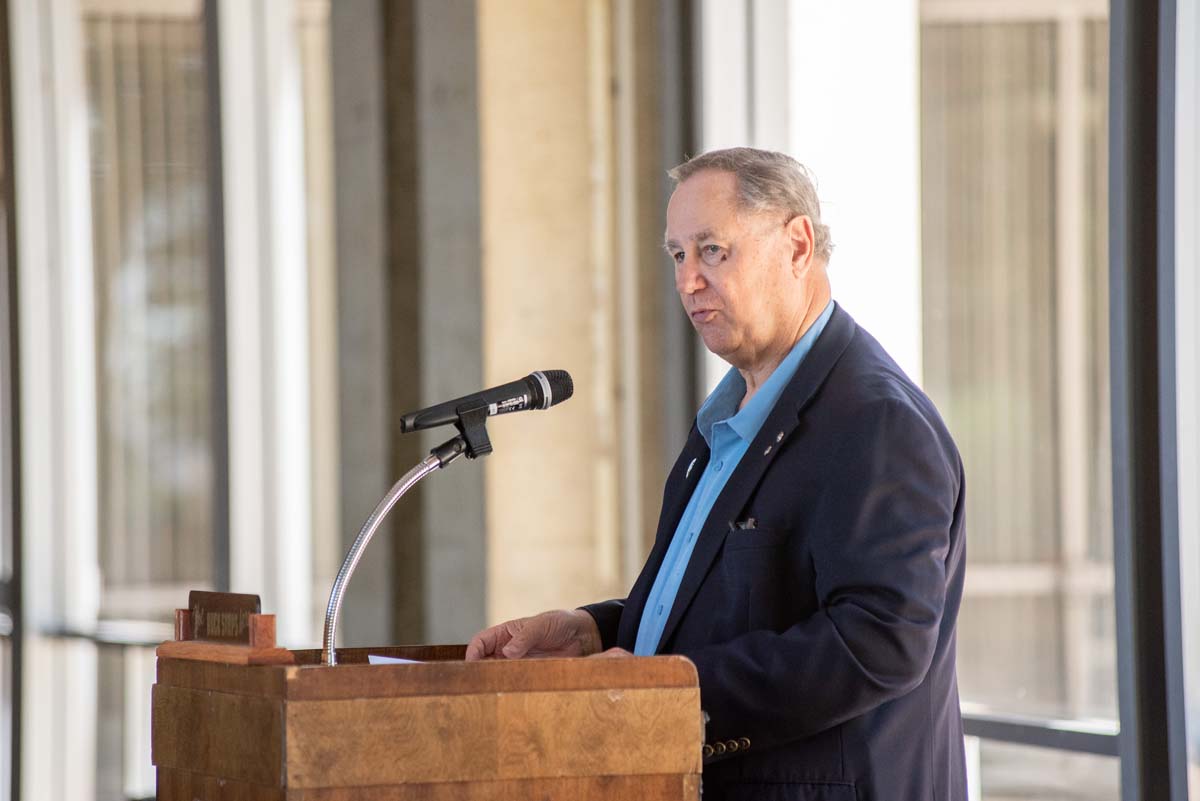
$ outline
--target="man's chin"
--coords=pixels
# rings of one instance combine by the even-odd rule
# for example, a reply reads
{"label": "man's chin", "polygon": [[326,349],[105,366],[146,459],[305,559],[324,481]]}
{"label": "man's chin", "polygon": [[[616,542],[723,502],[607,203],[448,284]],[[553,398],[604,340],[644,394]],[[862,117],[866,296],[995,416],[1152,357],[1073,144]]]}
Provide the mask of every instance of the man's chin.
{"label": "man's chin", "polygon": [[701,333],[701,338],[704,343],[706,349],[711,353],[724,361],[729,362],[734,351],[727,339],[716,337],[705,337]]}

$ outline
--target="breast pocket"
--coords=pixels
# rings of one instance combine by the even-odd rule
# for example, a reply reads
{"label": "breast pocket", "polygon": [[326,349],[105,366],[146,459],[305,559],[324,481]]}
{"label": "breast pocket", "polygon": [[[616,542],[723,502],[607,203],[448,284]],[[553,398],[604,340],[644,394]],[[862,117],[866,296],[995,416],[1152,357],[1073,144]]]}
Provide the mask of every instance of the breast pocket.
{"label": "breast pocket", "polygon": [[732,530],[727,536],[721,565],[726,585],[730,588],[730,600],[745,630],[776,629],[787,605],[783,596],[786,591],[787,562],[786,531],[769,529]]}
{"label": "breast pocket", "polygon": [[725,542],[725,550],[728,552],[766,548],[777,547],[783,543],[785,538],[785,532],[777,529],[754,528],[742,529],[735,528],[728,533]]}

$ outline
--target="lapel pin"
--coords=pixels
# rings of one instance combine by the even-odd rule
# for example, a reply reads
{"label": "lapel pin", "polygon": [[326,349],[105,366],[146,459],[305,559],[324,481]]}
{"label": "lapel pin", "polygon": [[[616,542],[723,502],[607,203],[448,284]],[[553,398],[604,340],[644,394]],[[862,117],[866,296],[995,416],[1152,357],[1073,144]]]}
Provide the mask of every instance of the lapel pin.
{"label": "lapel pin", "polygon": [[689,464],[685,474],[685,479],[689,477],[696,462],[698,458],[693,458]]}

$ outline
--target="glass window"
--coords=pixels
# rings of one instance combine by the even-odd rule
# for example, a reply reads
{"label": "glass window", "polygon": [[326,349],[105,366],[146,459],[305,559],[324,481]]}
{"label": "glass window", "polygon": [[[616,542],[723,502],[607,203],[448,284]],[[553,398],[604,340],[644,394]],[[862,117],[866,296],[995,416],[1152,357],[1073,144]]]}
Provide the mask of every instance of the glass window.
{"label": "glass window", "polygon": [[980,745],[980,785],[982,801],[1120,801],[1120,767],[1117,758],[1031,747],[985,740]]}
{"label": "glass window", "polygon": [[198,3],[192,14],[164,10],[162,15],[107,12],[94,3],[84,15],[85,64],[91,129],[92,201],[95,269],[100,530],[100,555],[104,586],[101,615],[117,617],[169,616],[185,589],[209,585],[213,572],[213,493],[211,307],[208,252],[207,100],[202,21]]}
{"label": "glass window", "polygon": [[[214,576],[213,490],[216,471],[212,430],[214,399],[209,241],[208,99],[202,5],[166,0],[129,7],[97,0],[84,5],[82,20],[84,62],[89,118],[97,368],[98,549],[102,581],[100,617],[169,620],[190,589],[210,587]],[[135,648],[110,644],[96,648],[95,791],[98,800],[151,797],[155,780],[149,757],[149,684]]]}
{"label": "glass window", "polygon": [[921,72],[924,381],[962,449],[968,481],[968,580],[959,621],[959,672],[963,699],[1009,713],[1067,718],[1117,717],[1113,591],[1108,346],[1106,150],[1107,28],[1105,21],[1051,14],[1044,19],[930,20],[922,25]]}

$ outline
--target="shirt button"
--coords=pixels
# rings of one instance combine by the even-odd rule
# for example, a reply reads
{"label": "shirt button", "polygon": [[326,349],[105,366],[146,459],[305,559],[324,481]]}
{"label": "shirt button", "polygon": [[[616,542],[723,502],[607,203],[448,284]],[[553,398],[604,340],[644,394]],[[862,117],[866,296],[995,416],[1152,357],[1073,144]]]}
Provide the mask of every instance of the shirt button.
{"label": "shirt button", "polygon": [[663,612],[663,605],[659,604],[656,609],[656,614],[660,616]]}
{"label": "shirt button", "polygon": [[723,468],[723,462],[722,460],[718,460],[715,466],[718,471],[722,470]]}
{"label": "shirt button", "polygon": [[686,542],[690,543],[694,538],[695,536],[695,532],[689,532],[686,538]]}

